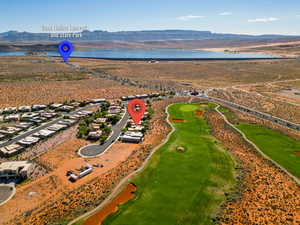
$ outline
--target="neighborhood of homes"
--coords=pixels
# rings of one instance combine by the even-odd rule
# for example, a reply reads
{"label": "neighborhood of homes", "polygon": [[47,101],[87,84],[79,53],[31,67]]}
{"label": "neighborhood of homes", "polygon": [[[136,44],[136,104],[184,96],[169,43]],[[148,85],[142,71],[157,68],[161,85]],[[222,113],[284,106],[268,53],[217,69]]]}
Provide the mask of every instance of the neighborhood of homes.
{"label": "neighborhood of homes", "polygon": [[[29,151],[36,144],[45,140],[75,124],[79,124],[77,138],[82,126],[86,126],[83,135],[79,137],[95,141],[99,141],[102,145],[111,133],[113,127],[123,118],[125,118],[127,102],[133,99],[138,98],[147,100],[163,98],[162,94],[156,93],[150,94],[122,97],[121,101],[109,102],[104,99],[93,99],[89,101],[79,102],[75,101],[45,105],[38,105],[15,107],[9,107],[0,109],[0,160],[2,157],[2,162],[0,165],[0,183],[2,179],[20,178],[24,179],[28,178],[34,168],[34,164],[29,161],[9,161],[11,157],[19,154],[26,150]],[[143,141],[145,133],[149,126],[150,112],[146,111],[143,119],[137,126],[130,117],[126,122],[118,139],[122,142],[139,143]],[[82,168],[79,174],[70,173],[71,177],[75,180],[88,174],[93,170],[92,166],[88,165],[84,168]]]}

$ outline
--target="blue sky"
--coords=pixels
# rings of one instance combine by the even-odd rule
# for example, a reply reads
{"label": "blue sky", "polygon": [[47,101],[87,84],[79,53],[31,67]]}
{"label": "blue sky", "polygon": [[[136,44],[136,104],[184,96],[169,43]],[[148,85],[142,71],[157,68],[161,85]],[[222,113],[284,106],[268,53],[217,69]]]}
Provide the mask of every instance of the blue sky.
{"label": "blue sky", "polygon": [[249,1],[243,0],[133,0],[28,0],[24,1],[18,0],[0,0],[0,32],[11,30],[38,32],[42,32],[42,26],[66,26],[70,25],[75,26],[86,26],[91,30],[99,30],[118,31],[123,30],[178,29],[209,30],[213,32],[224,33],[273,34],[283,34],[300,35],[300,0],[253,0]]}

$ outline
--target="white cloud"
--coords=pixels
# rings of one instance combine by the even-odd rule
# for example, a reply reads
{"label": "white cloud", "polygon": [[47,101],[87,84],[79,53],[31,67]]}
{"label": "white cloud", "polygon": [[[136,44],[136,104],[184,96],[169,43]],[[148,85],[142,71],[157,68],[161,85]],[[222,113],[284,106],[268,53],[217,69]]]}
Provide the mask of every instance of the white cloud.
{"label": "white cloud", "polygon": [[267,22],[272,22],[277,21],[280,19],[273,17],[269,17],[267,18],[263,18],[249,19],[248,22],[254,23],[258,22],[262,22],[266,23]]}
{"label": "white cloud", "polygon": [[187,21],[195,19],[198,19],[205,18],[205,16],[201,16],[191,15],[186,15],[188,16],[183,16],[177,17],[177,19],[183,21]]}
{"label": "white cloud", "polygon": [[227,16],[232,15],[232,12],[223,12],[218,14],[221,16]]}

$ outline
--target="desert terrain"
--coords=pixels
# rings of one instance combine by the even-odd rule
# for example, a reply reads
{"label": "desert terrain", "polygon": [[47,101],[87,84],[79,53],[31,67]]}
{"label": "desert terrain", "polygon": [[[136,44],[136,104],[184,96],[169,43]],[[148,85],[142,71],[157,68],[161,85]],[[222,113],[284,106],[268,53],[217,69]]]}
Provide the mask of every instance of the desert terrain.
{"label": "desert terrain", "polygon": [[[123,96],[150,93],[165,89],[176,91],[191,90],[207,91],[208,96],[220,98],[300,124],[300,94],[300,63],[299,59],[230,61],[161,61],[157,62],[137,61],[121,61],[94,59],[71,58],[69,65],[60,63],[57,58],[25,56],[27,57],[1,57],[0,68],[0,107],[16,106],[68,101],[74,99],[80,101],[97,98],[118,99]],[[171,130],[166,121],[165,107],[175,102],[186,102],[192,99],[185,97],[176,98],[153,102],[154,115],[150,123],[151,128],[147,134],[143,143],[137,145],[133,144],[117,143],[99,157],[87,159],[82,158],[77,154],[78,148],[91,143],[76,137],[77,126],[38,146],[36,152],[42,151],[41,156],[31,158],[48,171],[43,171],[36,178],[17,187],[17,193],[10,201],[0,207],[0,224],[67,224],[67,222],[99,205],[122,179],[139,168],[149,155],[155,146],[159,145]],[[228,127],[221,115],[212,109],[203,114],[212,128],[211,134],[226,146],[236,161],[242,163],[237,168],[239,187],[234,193],[223,193],[227,200],[222,205],[220,213],[214,218],[219,224],[248,223],[260,223],[297,224],[299,220],[299,188],[289,176],[255,152],[244,140]],[[250,122],[268,127],[288,135],[296,140],[300,139],[299,132],[234,111],[235,116],[233,120]],[[104,168],[96,168],[93,173],[74,183],[67,181],[66,171],[88,164],[102,164]],[[292,47],[280,47],[280,45],[257,45],[251,48],[265,51],[268,47],[277,54],[284,54],[283,48],[292,54],[297,54],[298,42],[294,42]],[[32,155],[22,154],[17,159],[26,159]],[[98,78],[91,71],[107,75]],[[90,47],[88,43],[84,47]],[[248,47],[243,50],[248,51]]]}
{"label": "desert terrain", "polygon": [[229,45],[227,47],[209,48],[205,48],[201,50],[203,50],[221,52],[233,52],[237,53],[240,52],[253,53],[255,52],[264,53],[276,56],[287,57],[296,57],[300,55],[300,41],[289,41],[285,42],[266,43],[251,45],[251,44],[244,46],[233,47]]}
{"label": "desert terrain", "polygon": [[95,59],[72,59],[72,63],[79,66],[83,66],[98,71],[130,79],[142,83],[164,85],[172,87],[172,85],[182,89],[203,88],[222,87],[252,83],[262,83],[270,81],[282,81],[290,79],[295,79],[299,78],[299,60],[271,60],[223,61],[187,61],[183,62],[171,61],[161,61],[154,63],[139,61],[114,61]]}
{"label": "desert terrain", "polygon": [[48,57],[1,57],[0,68],[0,107],[16,106],[38,104],[48,104],[52,102],[62,102],[74,99],[79,100],[85,100],[97,98],[117,99],[125,95],[146,93],[150,92],[144,89],[126,86],[116,82],[96,77],[84,71],[73,69],[55,60]]}

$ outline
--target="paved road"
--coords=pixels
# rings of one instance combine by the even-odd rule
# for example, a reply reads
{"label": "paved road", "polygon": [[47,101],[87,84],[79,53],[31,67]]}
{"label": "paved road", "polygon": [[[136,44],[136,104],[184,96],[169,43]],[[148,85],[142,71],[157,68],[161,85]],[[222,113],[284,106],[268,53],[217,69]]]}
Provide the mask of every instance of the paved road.
{"label": "paved road", "polygon": [[85,157],[94,157],[106,151],[119,137],[129,118],[129,115],[127,111],[123,117],[117,124],[112,127],[112,135],[107,139],[105,143],[101,145],[97,144],[87,145],[80,149],[78,153],[82,156]]}
{"label": "paved road", "polygon": [[4,204],[12,198],[16,192],[14,185],[8,184],[0,184],[0,205],[3,205]]}
{"label": "paved road", "polygon": [[[37,128],[30,130],[22,134],[15,137],[11,140],[7,142],[0,144],[0,148],[3,147],[4,147],[17,142],[24,138],[25,138],[43,129],[45,129],[52,125],[57,123],[63,119],[62,115],[61,117],[55,119],[50,122],[47,123],[37,127]],[[70,116],[77,113],[77,112],[86,110],[93,107],[97,106],[100,104],[95,104],[93,105],[89,105],[82,108],[76,110],[70,113],[63,115],[70,115]]]}

